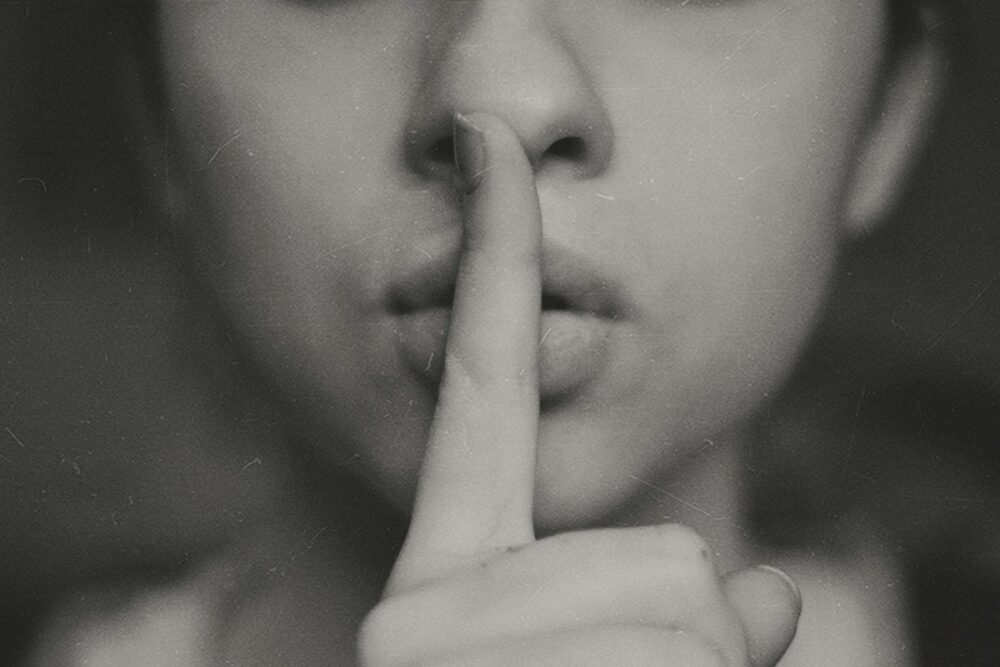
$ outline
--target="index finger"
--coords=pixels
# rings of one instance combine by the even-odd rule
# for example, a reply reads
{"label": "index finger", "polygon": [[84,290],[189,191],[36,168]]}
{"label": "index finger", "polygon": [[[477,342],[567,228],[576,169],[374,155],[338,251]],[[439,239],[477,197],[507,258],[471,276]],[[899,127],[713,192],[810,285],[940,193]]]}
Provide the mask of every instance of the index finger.
{"label": "index finger", "polygon": [[459,170],[466,185],[463,244],[445,354],[443,378],[420,477],[409,533],[392,575],[390,590],[407,589],[501,549],[533,541],[532,506],[538,423],[538,349],[541,294],[541,219],[533,170],[515,133],[500,118],[480,113],[455,118],[455,142]]}

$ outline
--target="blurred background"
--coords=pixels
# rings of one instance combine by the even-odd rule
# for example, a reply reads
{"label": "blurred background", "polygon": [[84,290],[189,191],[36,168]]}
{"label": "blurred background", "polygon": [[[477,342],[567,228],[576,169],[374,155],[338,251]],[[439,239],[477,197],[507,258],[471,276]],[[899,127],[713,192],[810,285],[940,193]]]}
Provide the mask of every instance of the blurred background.
{"label": "blurred background", "polygon": [[[27,0],[0,3],[0,545],[0,661],[45,601],[73,583],[153,566],[168,574],[273,512],[289,469],[277,448],[279,424],[212,319],[207,298],[188,280],[174,236],[143,200],[134,153],[143,140],[126,124],[115,82],[119,42],[129,26],[110,21],[98,3]],[[753,452],[762,522],[779,542],[819,517],[833,531],[860,511],[872,513],[892,532],[909,575],[924,664],[996,664],[1000,618],[1000,173],[996,166],[1000,151],[1000,6],[991,0],[955,0],[938,29],[952,47],[949,79],[933,135],[893,221],[847,251],[840,283],[798,375],[761,417],[759,445]]]}

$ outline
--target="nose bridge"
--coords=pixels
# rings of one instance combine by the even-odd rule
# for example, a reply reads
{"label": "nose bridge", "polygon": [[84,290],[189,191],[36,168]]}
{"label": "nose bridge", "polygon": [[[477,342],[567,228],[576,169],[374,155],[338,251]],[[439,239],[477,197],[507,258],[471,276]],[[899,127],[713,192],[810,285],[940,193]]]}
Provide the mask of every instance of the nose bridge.
{"label": "nose bridge", "polygon": [[611,128],[606,113],[578,54],[539,0],[476,0],[453,5],[459,14],[435,44],[411,113],[409,135],[417,161],[443,163],[451,157],[443,146],[450,141],[452,116],[456,113],[486,111],[504,118],[518,135],[531,161],[539,170],[550,158],[573,162],[578,172],[594,173],[607,163]]}

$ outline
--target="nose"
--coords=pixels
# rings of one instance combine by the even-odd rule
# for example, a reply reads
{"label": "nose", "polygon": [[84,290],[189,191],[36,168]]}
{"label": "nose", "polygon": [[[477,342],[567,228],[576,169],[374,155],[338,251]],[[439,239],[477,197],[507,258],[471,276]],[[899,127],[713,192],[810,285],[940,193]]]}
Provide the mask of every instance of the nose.
{"label": "nose", "polygon": [[452,131],[453,115],[483,110],[503,118],[516,132],[536,172],[568,167],[575,178],[590,178],[605,170],[611,159],[614,141],[611,122],[577,49],[561,29],[557,13],[540,11],[538,0],[474,0],[470,2],[442,1],[446,11],[455,13],[449,19],[436,22],[438,32],[429,38],[426,62],[406,125],[406,157],[409,168],[423,176],[447,180],[454,169]]}

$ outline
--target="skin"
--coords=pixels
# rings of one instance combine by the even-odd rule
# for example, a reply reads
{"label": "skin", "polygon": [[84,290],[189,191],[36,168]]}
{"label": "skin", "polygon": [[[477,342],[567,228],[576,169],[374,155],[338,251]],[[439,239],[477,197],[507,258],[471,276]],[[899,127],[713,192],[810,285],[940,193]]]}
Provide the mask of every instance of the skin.
{"label": "skin", "polygon": [[[171,195],[192,250],[242,346],[281,395],[304,442],[333,469],[348,470],[414,519],[384,596],[360,628],[360,661],[365,664],[582,664],[582,656],[629,655],[639,664],[774,664],[794,634],[799,599],[781,575],[757,569],[720,579],[709,555],[722,543],[738,563],[750,548],[725,518],[737,510],[735,451],[743,423],[785,376],[814,321],[832,270],[881,72],[886,17],[880,3],[778,0],[691,2],[528,0],[315,2],[164,0],[158,19],[178,190]],[[543,293],[556,256],[615,288],[616,307],[596,372],[551,389],[560,368],[547,352]],[[388,297],[401,277],[426,264],[456,281],[440,384],[413,362],[407,325]],[[599,523],[660,523],[708,506],[688,523],[712,543],[677,525],[580,531]]]}
{"label": "skin", "polygon": [[[625,303],[611,336],[609,361],[599,377],[542,415],[535,519],[548,529],[585,525],[613,512],[705,445],[736,429],[784,377],[813,321],[835,262],[840,206],[878,72],[884,18],[879,3],[758,1],[717,3],[583,2],[192,2],[169,0],[160,9],[164,67],[183,191],[175,202],[202,268],[245,347],[297,413],[298,428],[323,458],[358,474],[396,506],[409,508],[437,394],[399,354],[400,323],[385,303],[393,280],[427,258],[456,257],[461,235],[461,207],[448,169],[433,154],[434,143],[449,137],[454,112],[486,111],[512,125],[534,162],[546,246],[621,286]],[[564,134],[586,145],[586,156],[541,156]]]}
{"label": "skin", "polygon": [[[780,657],[794,633],[800,603],[786,581],[767,571],[746,572],[730,590],[733,608],[713,568],[708,546],[691,531],[675,525],[565,533],[535,542],[531,507],[538,441],[539,385],[537,376],[542,224],[531,168],[514,133],[498,118],[476,113],[471,119],[459,118],[458,151],[464,174],[482,175],[467,205],[464,241],[442,383],[407,540],[397,560],[382,603],[368,616],[359,639],[361,659],[365,665],[442,664],[599,664],[678,664],[770,665]],[[753,623],[743,623],[738,612],[740,600],[749,603]],[[471,446],[467,433],[478,434]]]}

